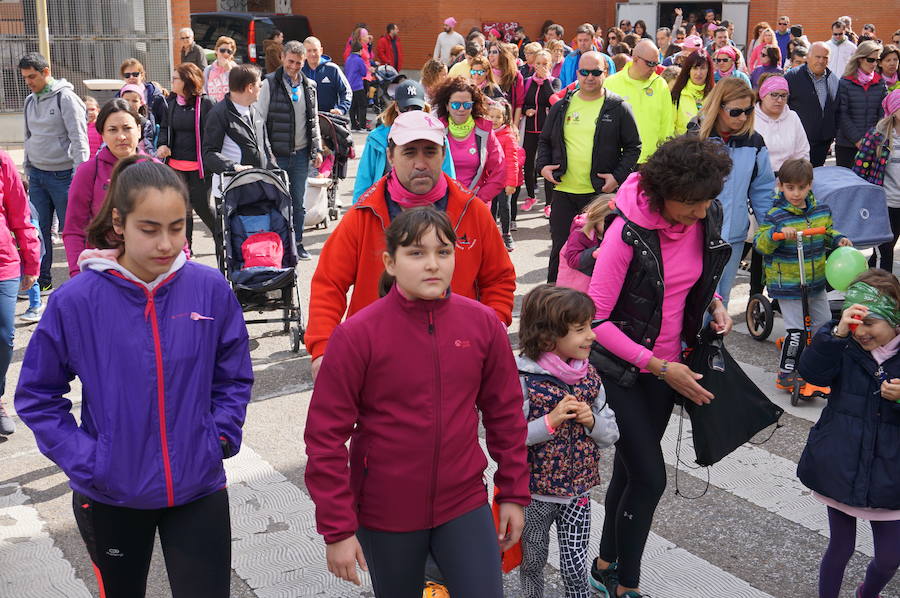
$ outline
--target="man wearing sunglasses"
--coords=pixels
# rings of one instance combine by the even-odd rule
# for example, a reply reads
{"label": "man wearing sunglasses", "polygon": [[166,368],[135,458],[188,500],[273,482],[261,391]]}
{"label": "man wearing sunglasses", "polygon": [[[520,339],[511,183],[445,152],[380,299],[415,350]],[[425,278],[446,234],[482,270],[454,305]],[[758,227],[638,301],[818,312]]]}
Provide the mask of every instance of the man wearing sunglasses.
{"label": "man wearing sunglasses", "polygon": [[781,53],[781,57],[783,58],[789,55],[788,44],[791,39],[790,29],[791,23],[790,18],[786,16],[782,16],[777,19],[775,35]]}
{"label": "man wearing sunglasses", "polygon": [[190,62],[194,64],[203,71],[208,66],[208,62],[205,51],[202,47],[195,43],[194,37],[194,33],[191,28],[186,28],[179,29],[178,36],[178,47],[180,47],[180,55],[182,63]]}
{"label": "man wearing sunglasses", "polygon": [[266,76],[263,82],[256,108],[263,120],[278,167],[286,171],[289,179],[293,208],[294,231],[299,260],[311,260],[311,255],[304,249],[302,241],[305,215],[304,202],[310,163],[316,168],[321,165],[323,158],[316,97],[316,85],[302,73],[306,47],[298,41],[293,40],[286,43],[282,55],[282,66]]}
{"label": "man wearing sunglasses", "polygon": [[535,169],[554,187],[551,204],[550,221],[552,245],[548,268],[548,282],[555,282],[558,274],[559,253],[569,234],[572,222],[583,209],[601,193],[613,193],[635,167],[640,154],[641,142],[631,109],[620,96],[605,89],[607,65],[600,53],[592,51],[583,54],[579,63],[577,89],[568,91],[550,110],[538,141]]}
{"label": "man wearing sunglasses", "polygon": [[857,48],[856,44],[849,40],[846,34],[846,25],[840,20],[836,20],[832,25],[832,38],[825,43],[829,50],[828,68],[833,72],[839,75],[843,73],[847,64]]}
{"label": "man wearing sunglasses", "polygon": [[619,95],[630,104],[640,133],[642,148],[639,164],[645,162],[658,146],[674,134],[674,107],[666,81],[656,73],[659,50],[653,42],[645,39],[637,43],[633,51],[633,60],[626,65],[623,70],[609,77],[605,84],[606,89]]}

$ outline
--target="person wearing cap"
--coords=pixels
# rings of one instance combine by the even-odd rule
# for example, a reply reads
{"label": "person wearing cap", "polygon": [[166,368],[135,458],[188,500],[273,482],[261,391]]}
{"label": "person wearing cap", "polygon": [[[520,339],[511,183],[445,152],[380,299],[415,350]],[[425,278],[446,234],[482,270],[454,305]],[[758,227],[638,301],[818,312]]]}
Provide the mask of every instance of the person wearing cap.
{"label": "person wearing cap", "polygon": [[715,83],[726,77],[732,77],[744,80],[749,88],[751,85],[748,75],[737,68],[738,56],[736,49],[729,45],[716,49],[713,55],[713,61],[715,68],[714,77]]}
{"label": "person wearing cap", "polygon": [[[389,131],[387,155],[392,169],[360,197],[358,202],[345,214],[324,245],[311,284],[308,328],[305,337],[306,347],[312,358],[313,377],[317,374],[331,334],[345,316],[349,317],[378,299],[378,280],[384,268],[382,257],[385,247],[384,230],[394,218],[408,208],[429,205],[447,214],[456,231],[456,265],[450,286],[454,293],[477,300],[493,309],[505,326],[511,323],[516,274],[488,205],[473,192],[440,170],[446,151],[445,126],[438,118],[422,110],[411,110],[396,117]],[[349,305],[346,297],[351,290]]]}
{"label": "person wearing cap", "polygon": [[797,114],[803,126],[810,148],[810,160],[814,167],[824,165],[828,150],[835,139],[837,123],[836,119],[838,76],[828,68],[830,48],[823,42],[814,42],[808,52],[806,64],[791,69],[783,75],[789,87],[788,107]]}
{"label": "person wearing cap", "polygon": [[[388,139],[389,132],[395,120],[400,114],[416,110],[430,112],[430,107],[425,101],[425,90],[419,82],[407,79],[396,86],[393,100],[377,119],[379,123],[366,138],[365,145],[357,169],[352,202],[356,204],[361,195],[391,170],[387,159]],[[455,171],[448,144],[445,139],[445,150],[442,169],[450,178],[455,178]]]}
{"label": "person wearing cap", "polygon": [[757,102],[755,106],[755,130],[762,136],[768,150],[771,168],[776,174],[783,163],[790,159],[801,159],[809,160],[810,146],[798,115],[788,107],[789,87],[787,80],[781,75],[767,74],[760,78]]}
{"label": "person wearing cap", "polygon": [[457,23],[456,18],[449,17],[443,21],[443,31],[438,35],[433,54],[433,58],[442,62],[446,65],[450,66],[450,52],[453,47],[457,45],[465,46],[465,40],[462,35],[454,30]]}
{"label": "person wearing cap", "polygon": [[579,64],[578,88],[570,91],[551,107],[539,138],[535,168],[545,180],[554,185],[550,214],[550,227],[552,243],[547,278],[550,283],[556,282],[559,263],[559,252],[569,236],[572,221],[599,193],[613,193],[635,168],[641,153],[641,140],[631,107],[618,95],[605,89],[606,63],[598,52],[588,52],[583,55]]}
{"label": "person wearing cap", "polygon": [[662,63],[663,66],[671,66],[676,64],[676,58],[679,56],[685,57],[700,50],[703,46],[702,39],[696,35],[692,35],[687,37],[680,43],[681,51],[666,58]]}

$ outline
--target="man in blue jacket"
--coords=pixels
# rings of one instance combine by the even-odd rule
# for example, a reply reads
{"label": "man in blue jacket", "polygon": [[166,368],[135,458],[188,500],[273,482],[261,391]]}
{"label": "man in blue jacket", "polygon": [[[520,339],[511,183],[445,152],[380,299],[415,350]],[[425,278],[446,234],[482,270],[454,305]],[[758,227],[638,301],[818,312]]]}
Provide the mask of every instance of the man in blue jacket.
{"label": "man in blue jacket", "polygon": [[330,112],[334,114],[347,115],[351,106],[352,92],[349,84],[344,74],[338,66],[331,61],[330,57],[322,53],[322,46],[319,39],[311,36],[305,39],[303,43],[306,50],[306,59],[302,70],[304,75],[316,83],[318,110],[324,112]]}
{"label": "man in blue jacket", "polygon": [[837,100],[838,76],[827,67],[830,51],[828,46],[822,42],[815,42],[809,49],[806,64],[790,69],[784,76],[788,83],[789,89],[788,107],[798,115],[806,133],[810,147],[810,160],[814,167],[823,166],[829,148],[835,139],[837,126],[836,104]]}

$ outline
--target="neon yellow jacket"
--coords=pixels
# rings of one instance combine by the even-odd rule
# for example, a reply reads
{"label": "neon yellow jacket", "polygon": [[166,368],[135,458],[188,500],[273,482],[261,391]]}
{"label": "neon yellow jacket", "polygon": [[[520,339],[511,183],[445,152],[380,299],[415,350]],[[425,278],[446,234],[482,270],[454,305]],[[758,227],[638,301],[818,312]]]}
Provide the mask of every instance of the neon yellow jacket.
{"label": "neon yellow jacket", "polygon": [[623,70],[607,78],[604,84],[605,88],[623,97],[632,108],[642,143],[642,150],[638,162],[643,163],[653,154],[658,146],[674,135],[675,112],[667,82],[654,72],[646,81],[635,80],[629,76],[632,63],[627,63]]}
{"label": "neon yellow jacket", "polygon": [[675,118],[674,135],[681,135],[686,133],[688,122],[697,115],[702,105],[704,98],[703,94],[705,87],[693,83],[689,78],[681,92],[679,103],[675,110],[676,111]]}

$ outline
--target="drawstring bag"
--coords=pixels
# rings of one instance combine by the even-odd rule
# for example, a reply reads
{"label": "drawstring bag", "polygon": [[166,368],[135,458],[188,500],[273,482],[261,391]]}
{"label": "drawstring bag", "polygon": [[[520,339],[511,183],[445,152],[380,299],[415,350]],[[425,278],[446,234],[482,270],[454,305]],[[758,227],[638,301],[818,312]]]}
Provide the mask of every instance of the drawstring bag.
{"label": "drawstring bag", "polygon": [[699,405],[684,398],[684,408],[690,417],[697,463],[701,466],[713,465],[750,440],[763,429],[777,423],[784,412],[782,408],[771,402],[746,374],[724,347],[722,337],[707,327],[702,333],[698,345],[687,357],[685,362],[691,370],[704,376],[698,383],[715,396],[709,404]]}

